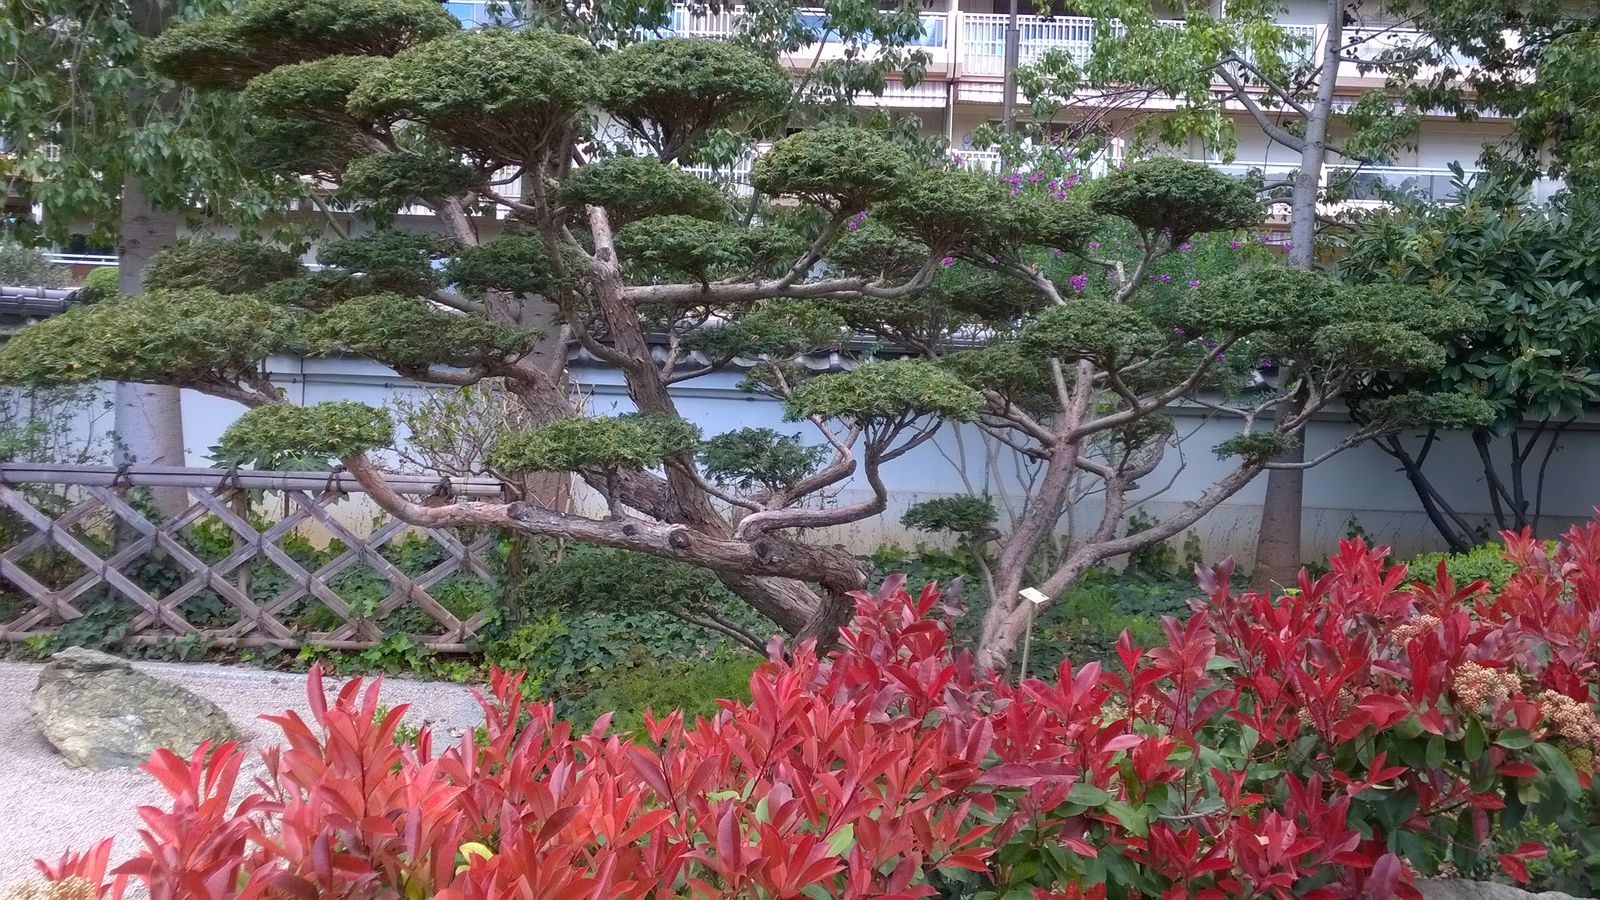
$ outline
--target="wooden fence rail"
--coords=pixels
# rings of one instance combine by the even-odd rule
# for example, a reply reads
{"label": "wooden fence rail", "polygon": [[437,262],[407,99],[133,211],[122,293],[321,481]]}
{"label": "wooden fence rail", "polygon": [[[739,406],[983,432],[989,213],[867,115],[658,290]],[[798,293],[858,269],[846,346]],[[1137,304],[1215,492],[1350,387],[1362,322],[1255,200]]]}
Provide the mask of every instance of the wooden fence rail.
{"label": "wooden fence rail", "polygon": [[[19,641],[51,635],[85,614],[89,603],[110,604],[125,616],[122,640],[143,644],[185,639],[215,646],[354,649],[372,648],[392,632],[397,616],[418,644],[440,652],[466,652],[489,612],[487,604],[466,615],[451,611],[434,593],[446,579],[483,582],[478,593],[499,589],[494,560],[499,534],[411,528],[395,520],[362,535],[329,510],[345,495],[365,493],[353,477],[340,473],[236,471],[156,466],[117,468],[0,463],[0,545],[0,641]],[[389,483],[403,494],[500,497],[504,487],[495,481],[393,476]],[[398,535],[420,534],[439,549],[426,548],[424,569],[407,572],[383,551]],[[163,518],[135,499],[138,488],[181,488],[189,504],[180,514]],[[295,553],[284,542],[310,525],[340,543],[310,559],[301,540]],[[203,524],[213,533],[224,528],[231,552],[202,554],[196,528]],[[251,516],[251,499],[269,491],[282,516],[265,525]],[[353,602],[347,586],[359,574],[369,595],[364,603]],[[206,600],[204,622],[186,610]],[[153,562],[167,577],[153,580],[148,573]],[[379,582],[383,596],[374,603],[369,592]]]}

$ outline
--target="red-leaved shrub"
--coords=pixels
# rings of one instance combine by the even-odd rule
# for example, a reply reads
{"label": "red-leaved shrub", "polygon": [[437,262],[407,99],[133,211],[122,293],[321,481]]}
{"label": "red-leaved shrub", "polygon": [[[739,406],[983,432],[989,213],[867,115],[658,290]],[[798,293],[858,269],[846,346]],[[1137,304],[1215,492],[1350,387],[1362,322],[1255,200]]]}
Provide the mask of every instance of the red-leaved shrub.
{"label": "red-leaved shrub", "polygon": [[[1200,573],[1205,599],[1187,622],[1166,621],[1166,644],[1144,650],[1124,636],[1113,661],[1061,666],[1054,679],[1011,684],[974,670],[968,655],[953,651],[937,589],[909,597],[894,578],[875,597],[864,595],[836,656],[820,660],[806,646],[756,672],[749,704],[724,701],[719,715],[687,725],[678,714],[646,719],[647,741],[608,734],[605,720],[578,734],[546,705],[524,703],[517,675],[495,672],[485,704],[488,738],[439,749],[425,731],[413,748],[393,740],[403,707],[380,714],[377,685],[352,681],[327,706],[318,671],[310,675],[311,722],[292,712],[276,717],[286,744],[267,753],[269,778],[240,804],[229,805],[242,753],[234,744],[204,749],[188,761],[162,751],[146,767],[172,794],[171,810],[143,809],[146,848],[115,873],[145,883],[155,899],[205,897],[675,898],[680,897],[1412,897],[1417,876],[1452,869],[1482,877],[1486,858],[1520,881],[1548,848],[1513,836],[1548,825],[1594,843],[1595,708],[1600,626],[1600,524],[1573,530],[1553,556],[1527,534],[1506,536],[1519,572],[1502,592],[1452,584],[1440,565],[1438,587],[1404,586],[1405,572],[1359,541],[1343,543],[1329,574],[1283,596],[1231,592],[1228,565]],[[44,871],[105,884],[105,846]]]}

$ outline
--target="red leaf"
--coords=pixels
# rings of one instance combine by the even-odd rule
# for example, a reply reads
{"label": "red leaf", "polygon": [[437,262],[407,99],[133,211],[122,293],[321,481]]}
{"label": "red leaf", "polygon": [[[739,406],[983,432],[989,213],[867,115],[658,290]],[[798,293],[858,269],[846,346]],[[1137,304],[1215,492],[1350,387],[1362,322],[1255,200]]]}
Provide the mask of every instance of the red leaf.
{"label": "red leaf", "polygon": [[1385,853],[1374,864],[1367,880],[1366,893],[1370,900],[1388,900],[1395,895],[1404,870],[1403,863],[1392,853]]}

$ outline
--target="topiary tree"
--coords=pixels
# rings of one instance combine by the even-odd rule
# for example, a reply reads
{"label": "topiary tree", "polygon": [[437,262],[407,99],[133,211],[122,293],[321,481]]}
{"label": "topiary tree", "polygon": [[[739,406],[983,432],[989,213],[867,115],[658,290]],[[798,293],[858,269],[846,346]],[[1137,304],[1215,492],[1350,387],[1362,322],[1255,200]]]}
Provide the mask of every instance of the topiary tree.
{"label": "topiary tree", "polygon": [[[1467,121],[1488,113],[1514,121],[1521,165],[1537,169],[1548,166],[1570,178],[1592,177],[1596,130],[1581,111],[1592,96],[1600,43],[1595,40],[1596,10],[1555,0],[1485,3],[1474,0],[1387,0],[1381,3],[1324,2],[1287,9],[1278,0],[1251,0],[1177,7],[1148,0],[1098,0],[1073,6],[1076,14],[1094,18],[1091,52],[1054,50],[1016,76],[1035,122],[1060,118],[1069,135],[1068,148],[1083,156],[1101,150],[1113,134],[1128,141],[1129,156],[1166,146],[1182,153],[1200,145],[1220,159],[1233,160],[1240,133],[1252,133],[1279,164],[1251,177],[1262,198],[1287,220],[1287,239],[1281,243],[1290,266],[1312,269],[1329,209],[1358,186],[1362,166],[1394,164],[1425,118],[1448,111]],[[1254,582],[1258,589],[1292,581],[1301,563],[1302,472],[1289,466],[1268,473],[1256,546]],[[1049,146],[1037,128],[1023,124],[1010,133],[985,127],[975,135],[978,146],[996,145],[1014,162],[1026,158],[1024,139]],[[1352,75],[1382,84],[1350,97],[1345,90]],[[1303,397],[1296,395],[1280,412],[1293,417]],[[1303,448],[1286,448],[1284,461],[1296,461]],[[1153,104],[1167,107],[1158,115],[1143,114]],[[1059,157],[1062,147],[1045,146],[1045,155]],[[1483,147],[1486,156],[1504,156],[1500,148]],[[1299,360],[1285,357],[1278,361],[1292,370]]]}
{"label": "topiary tree", "polygon": [[[1447,344],[1444,368],[1375,380],[1355,398],[1357,415],[1393,402],[1394,395],[1425,391],[1437,402],[1488,403],[1493,418],[1472,431],[1495,530],[1538,529],[1543,508],[1546,470],[1566,431],[1600,395],[1600,323],[1588,312],[1600,298],[1594,234],[1600,226],[1600,204],[1586,190],[1565,193],[1549,206],[1533,205],[1518,182],[1487,178],[1470,187],[1458,171],[1459,203],[1435,204],[1403,200],[1394,208],[1362,220],[1343,240],[1342,273],[1354,280],[1419,286],[1479,309],[1484,322],[1468,339]],[[1424,510],[1452,550],[1465,553],[1486,539],[1487,526],[1460,513],[1461,493],[1429,476],[1427,462],[1443,435],[1431,428],[1414,434],[1391,434],[1376,444],[1400,463]]]}
{"label": "topiary tree", "polygon": [[[1207,234],[1230,232],[1260,220],[1252,190],[1195,164],[1141,162],[1097,184],[1016,186],[935,165],[884,129],[834,122],[801,128],[765,153],[753,170],[754,201],[720,203],[676,167],[732,135],[751,140],[794,111],[766,85],[777,49],[744,42],[713,49],[679,41],[615,49],[632,31],[607,18],[588,32],[558,18],[539,28],[433,33],[423,0],[360,9],[360,28],[332,26],[343,14],[312,0],[245,0],[234,13],[174,28],[156,47],[174,74],[244,91],[266,157],[374,205],[424,201],[437,212],[446,240],[381,231],[324,245],[317,274],[281,271],[266,257],[242,266],[244,248],[214,247],[216,267],[163,266],[182,276],[163,289],[82,308],[33,327],[0,351],[0,379],[43,385],[111,374],[208,391],[253,408],[222,442],[237,459],[305,452],[337,458],[388,512],[416,525],[497,527],[532,536],[555,536],[703,567],[788,634],[830,642],[867,578],[850,552],[802,540],[808,531],[877,516],[889,503],[882,471],[952,422],[980,429],[1011,446],[1042,473],[993,553],[981,661],[1003,667],[1022,632],[1017,590],[1027,581],[1059,594],[1096,562],[1175,535],[1246,484],[1327,404],[1376,371],[1435,367],[1443,356],[1434,339],[1463,327],[1456,308],[1408,288],[1360,291],[1315,274],[1259,265],[1190,289],[1161,268]],[[259,373],[268,352],[357,352],[421,382],[460,386],[494,379],[530,411],[531,425],[495,439],[486,458],[512,484],[533,471],[575,476],[605,499],[606,513],[590,517],[537,501],[413,503],[390,488],[373,453],[389,442],[381,414],[349,405],[309,412],[292,407]],[[1134,536],[1116,537],[1122,514],[1175,438],[1163,412],[1184,401],[1238,417],[1249,435],[1222,447],[1238,464],[1181,514]],[[707,439],[681,417],[671,389],[738,359],[751,363],[744,386],[779,401],[813,446],[768,429],[745,429]],[[569,340],[622,372],[636,414],[592,419],[560,379]],[[1041,550],[1087,483],[1104,499],[1098,525],[1040,570]],[[1292,383],[1237,389],[1247,353],[1293,353],[1302,365]],[[883,345],[848,371],[822,374],[794,360],[809,351],[836,350],[858,334]],[[613,89],[607,74],[627,52],[675,80]],[[727,86],[730,102],[713,106],[666,101],[680,80]],[[1302,414],[1271,424],[1261,415],[1293,390],[1308,395]],[[862,490],[855,502],[826,502],[849,483]],[[1395,427],[1384,419],[1340,445]],[[328,61],[379,53],[360,67]],[[258,286],[242,272],[286,276]],[[317,38],[293,30],[317,21]]]}

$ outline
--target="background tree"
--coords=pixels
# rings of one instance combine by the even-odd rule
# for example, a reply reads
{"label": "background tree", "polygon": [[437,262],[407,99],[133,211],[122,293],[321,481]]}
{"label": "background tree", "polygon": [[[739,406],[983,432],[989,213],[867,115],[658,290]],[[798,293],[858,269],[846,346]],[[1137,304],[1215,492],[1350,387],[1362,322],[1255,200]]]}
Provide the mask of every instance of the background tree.
{"label": "background tree", "polygon": [[[243,120],[237,102],[182,89],[151,70],[142,57],[144,46],[170,24],[223,7],[214,0],[141,0],[87,5],[67,0],[6,0],[0,22],[0,71],[8,88],[0,94],[0,135],[7,145],[6,179],[25,189],[44,212],[43,223],[24,223],[21,237],[62,241],[73,231],[85,231],[91,240],[117,243],[121,291],[139,293],[144,265],[160,249],[172,245],[183,222],[221,211],[234,220],[255,221],[268,207],[270,197],[235,151]],[[116,391],[116,431],[120,457],[145,463],[184,465],[180,393],[169,386],[118,384]],[[181,492],[156,492],[157,504],[182,509]]]}
{"label": "background tree", "polygon": [[[676,166],[727,133],[754,134],[792,101],[773,59],[743,45],[674,37],[613,47],[553,29],[463,31],[430,0],[342,3],[334,20],[302,14],[310,0],[249,0],[233,12],[174,28],[154,44],[155,59],[175,76],[242,93],[253,120],[255,152],[298,175],[335,181],[351,203],[426,203],[438,212],[444,237],[382,230],[325,244],[315,274],[257,244],[197,243],[174,247],[151,270],[146,292],[78,309],[28,329],[0,350],[0,381],[47,385],[105,377],[191,387],[252,408],[224,437],[223,452],[250,459],[288,453],[337,458],[387,511],[415,525],[493,527],[608,546],[704,567],[786,633],[830,642],[866,577],[850,553],[801,541],[801,532],[876,516],[888,506],[882,470],[951,422],[975,422],[1047,469],[1027,514],[998,549],[981,654],[986,665],[1004,666],[1022,632],[1016,593],[1080,479],[1103,484],[1104,512],[1093,534],[1040,580],[1059,593],[1096,561],[1162,540],[1188,526],[1265,469],[1319,408],[1374,371],[1425,369],[1442,359],[1435,337],[1461,329],[1457,308],[1410,289],[1354,290],[1321,275],[1265,266],[1198,288],[1156,279],[1156,265],[1184,253],[1194,238],[1259,222],[1254,190],[1200,165],[1152,159],[1083,188],[1067,174],[1025,186],[933,165],[881,130],[825,122],[782,138],[756,162],[750,181],[764,201],[735,204]],[[526,472],[572,473],[605,500],[606,513],[590,517],[530,502],[415,504],[391,490],[372,452],[394,442],[387,414],[352,403],[292,406],[261,372],[267,354],[289,350],[365,355],[421,382],[459,386],[499,378],[535,423],[499,436],[485,459],[512,484]],[[1178,515],[1134,536],[1112,537],[1138,481],[1158,466],[1172,430],[1161,412],[1184,399],[1241,419],[1245,433],[1218,449],[1239,464]],[[787,434],[749,428],[707,440],[679,415],[670,387],[716,371],[738,355],[763,357],[745,385],[780,400],[821,451]],[[560,381],[564,344],[549,342],[547,316],[558,317],[566,335],[622,373],[636,413],[591,418]],[[818,376],[791,361],[804,352],[838,347],[856,331],[877,334],[894,350],[844,373]],[[1233,364],[1265,349],[1306,361],[1291,381],[1250,396],[1233,390]],[[1410,396],[1340,447],[1410,420]],[[1292,391],[1307,395],[1301,414],[1268,424],[1262,416]],[[709,106],[680,102],[684,82],[721,101]],[[825,502],[849,481],[863,489],[854,503]],[[496,190],[506,171],[520,173],[520,197]],[[633,140],[604,141],[617,128]]]}
{"label": "background tree", "polygon": [[1600,132],[1590,111],[1600,89],[1600,11],[1591,4],[1570,4],[1549,0],[1529,2],[1463,2],[1459,0],[1428,0],[1407,5],[1408,22],[1430,35],[1428,41],[1388,53],[1385,64],[1393,82],[1406,88],[1408,100],[1414,107],[1449,111],[1470,119],[1489,109],[1512,121],[1511,139],[1493,148],[1492,160],[1526,175],[1541,174],[1565,179],[1570,184],[1591,188],[1600,172]]}
{"label": "background tree", "polygon": [[[1494,421],[1470,432],[1482,465],[1495,530],[1539,527],[1547,468],[1565,431],[1600,394],[1600,370],[1593,365],[1600,348],[1600,262],[1595,245],[1600,229],[1600,204],[1586,191],[1563,194],[1550,206],[1534,205],[1515,179],[1483,179],[1469,187],[1458,170],[1459,203],[1433,205],[1406,200],[1357,224],[1340,242],[1347,252],[1340,262],[1341,273],[1356,281],[1415,285],[1470,305],[1481,312],[1484,325],[1466,338],[1447,345],[1447,364],[1436,372],[1378,380],[1361,393],[1365,399],[1418,390],[1480,397],[1493,405]],[[1443,436],[1430,429],[1420,435],[1394,434],[1377,441],[1378,446],[1399,461],[1430,519],[1453,550],[1464,551],[1489,538],[1485,525],[1457,511],[1461,498],[1428,478],[1426,463]]]}

